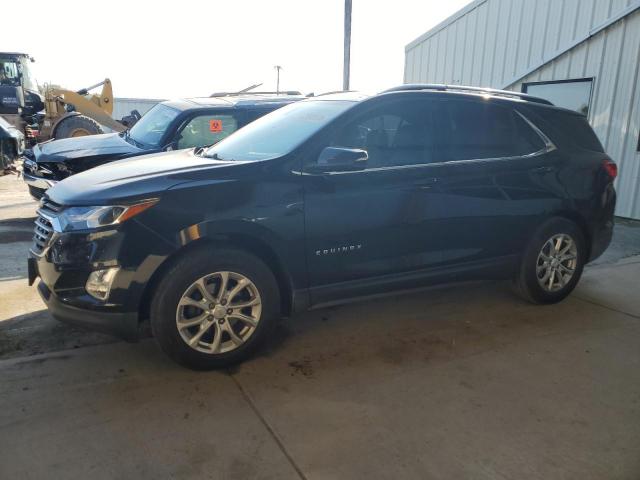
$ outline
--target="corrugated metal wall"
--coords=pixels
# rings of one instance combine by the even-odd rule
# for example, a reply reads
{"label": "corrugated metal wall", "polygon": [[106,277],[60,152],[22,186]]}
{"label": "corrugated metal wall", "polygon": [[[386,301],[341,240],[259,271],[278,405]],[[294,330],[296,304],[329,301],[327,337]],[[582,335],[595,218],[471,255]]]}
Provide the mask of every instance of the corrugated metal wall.
{"label": "corrugated metal wall", "polygon": [[143,115],[151,108],[158,103],[164,101],[159,99],[149,99],[127,98],[114,98],[114,108],[112,116],[114,119],[119,120],[125,115],[129,115],[132,110],[138,110],[141,115]]}
{"label": "corrugated metal wall", "polygon": [[[617,182],[618,198],[617,215],[640,219],[640,154],[637,150],[640,125],[640,0],[476,0],[460,13],[406,46],[405,82],[463,84],[520,90],[522,82],[594,77],[594,90],[589,118],[608,153],[619,163],[620,174]],[[605,30],[599,27],[610,24]],[[578,43],[593,34],[588,40]]]}

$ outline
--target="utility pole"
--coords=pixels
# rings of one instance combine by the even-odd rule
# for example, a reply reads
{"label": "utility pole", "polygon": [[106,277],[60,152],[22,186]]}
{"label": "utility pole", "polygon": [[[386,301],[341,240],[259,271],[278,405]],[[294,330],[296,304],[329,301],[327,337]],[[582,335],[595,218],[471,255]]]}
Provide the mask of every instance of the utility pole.
{"label": "utility pole", "polygon": [[352,2],[352,0],[345,0],[344,29],[344,54],[343,77],[343,90],[348,91],[350,88],[350,55],[351,33]]}
{"label": "utility pole", "polygon": [[277,84],[276,93],[279,94],[280,76],[280,72],[283,66],[277,65],[274,67],[277,71]]}

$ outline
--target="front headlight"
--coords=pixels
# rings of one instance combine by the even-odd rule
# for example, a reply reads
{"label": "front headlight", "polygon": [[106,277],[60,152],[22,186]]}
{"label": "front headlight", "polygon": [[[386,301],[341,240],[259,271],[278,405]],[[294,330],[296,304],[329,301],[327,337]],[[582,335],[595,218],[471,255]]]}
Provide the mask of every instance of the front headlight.
{"label": "front headlight", "polygon": [[91,229],[106,226],[119,224],[141,213],[157,203],[158,199],[153,199],[130,205],[108,206],[71,207],[64,210],[59,214],[58,219],[61,231]]}

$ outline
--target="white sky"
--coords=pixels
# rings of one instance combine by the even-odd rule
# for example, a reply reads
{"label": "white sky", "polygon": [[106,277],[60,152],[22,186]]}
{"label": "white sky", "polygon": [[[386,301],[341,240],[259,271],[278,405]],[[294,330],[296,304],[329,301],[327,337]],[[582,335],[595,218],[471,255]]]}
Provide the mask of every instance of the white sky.
{"label": "white sky", "polygon": [[[215,91],[234,91],[264,81],[263,89],[275,90],[275,65],[282,65],[281,89],[301,90],[305,93],[338,90],[342,87],[343,23],[344,0],[205,0],[159,1],[31,0],[27,6],[21,0],[3,1],[2,15],[5,20],[0,31],[0,50],[30,53],[36,60],[34,67],[38,82],[52,82],[74,90],[88,86],[107,77],[111,78],[116,97],[168,98],[206,96]],[[470,0],[353,0],[351,67],[351,89],[373,92],[402,83],[405,45],[467,4]]]}

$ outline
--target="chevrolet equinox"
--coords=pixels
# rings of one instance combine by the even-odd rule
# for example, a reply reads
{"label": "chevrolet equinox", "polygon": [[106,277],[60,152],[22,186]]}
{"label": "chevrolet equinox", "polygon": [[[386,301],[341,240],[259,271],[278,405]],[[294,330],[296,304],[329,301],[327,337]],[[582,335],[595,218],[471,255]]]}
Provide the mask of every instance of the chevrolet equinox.
{"label": "chevrolet equinox", "polygon": [[511,279],[516,290],[529,301],[542,304],[559,302],[575,288],[585,264],[601,255],[611,241],[616,193],[612,184],[618,171],[582,114],[553,106],[548,101],[514,92],[441,85],[406,85],[369,97],[354,93],[328,94],[290,104],[251,123],[212,147],[160,153],[122,160],[69,177],[51,188],[41,200],[29,262],[29,283],[41,278],[37,288],[55,318],[136,339],[142,322],[150,319],[151,331],[164,352],[183,365],[199,370],[237,363],[255,352],[279,318],[305,309],[446,282],[480,279]]}

